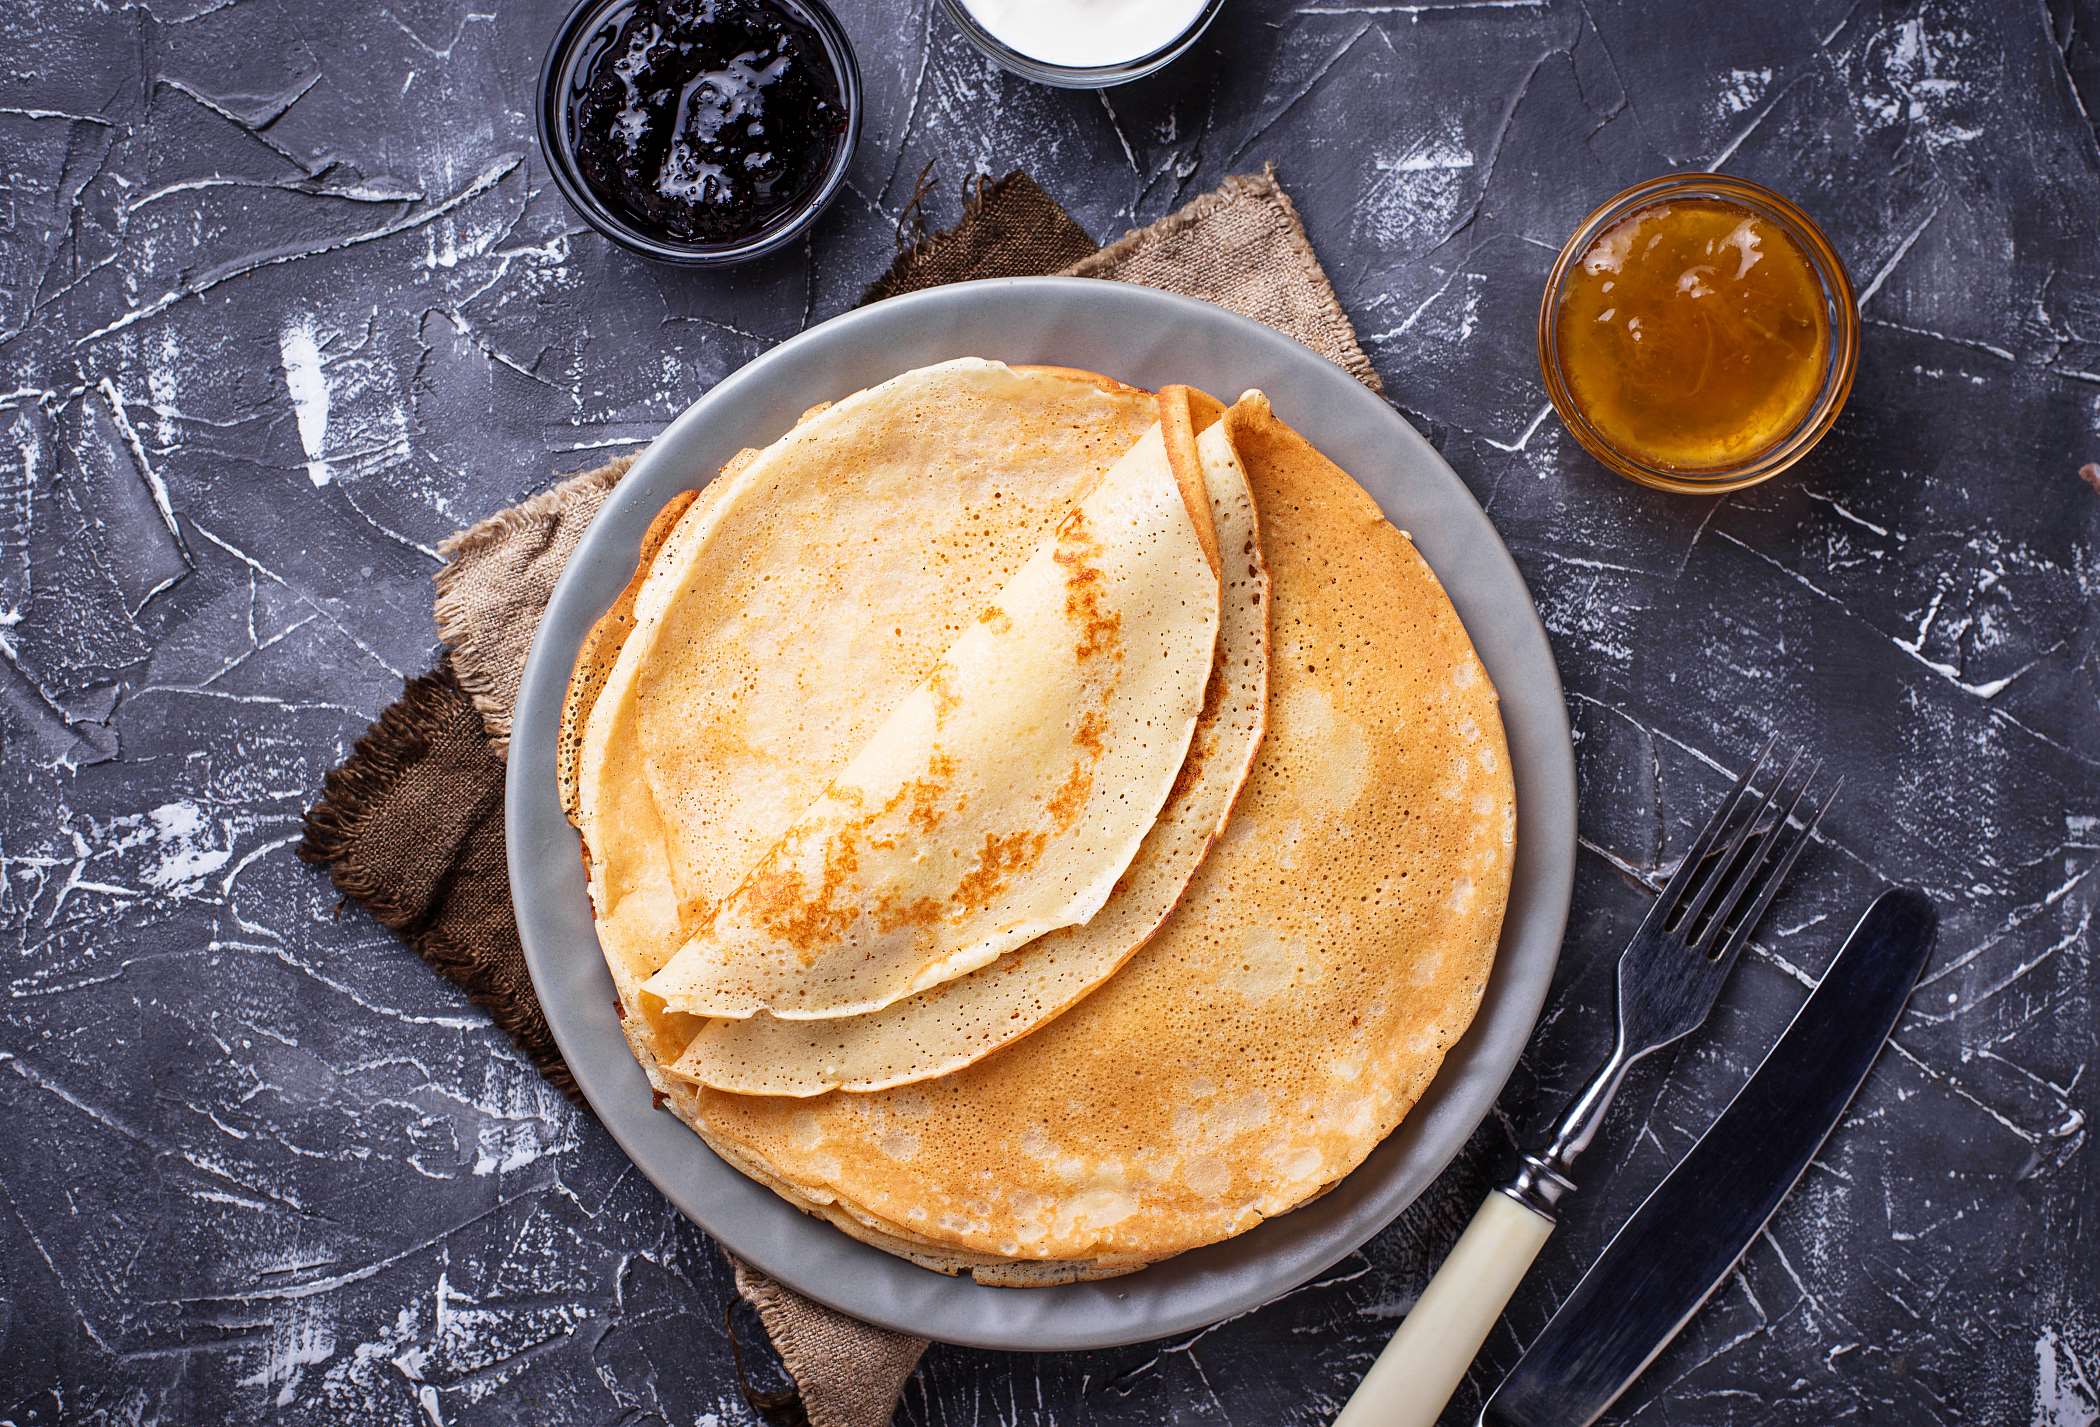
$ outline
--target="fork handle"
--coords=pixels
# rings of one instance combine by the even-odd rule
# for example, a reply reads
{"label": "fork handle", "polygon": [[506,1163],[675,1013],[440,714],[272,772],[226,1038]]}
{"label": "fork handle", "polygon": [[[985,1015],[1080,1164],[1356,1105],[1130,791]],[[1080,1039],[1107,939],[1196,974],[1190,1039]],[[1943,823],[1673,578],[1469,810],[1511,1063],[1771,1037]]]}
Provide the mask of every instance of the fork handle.
{"label": "fork handle", "polygon": [[1451,1252],[1337,1418],[1332,1427],[1433,1427],[1506,1305],[1555,1227],[1555,1220],[1502,1190],[1490,1192]]}

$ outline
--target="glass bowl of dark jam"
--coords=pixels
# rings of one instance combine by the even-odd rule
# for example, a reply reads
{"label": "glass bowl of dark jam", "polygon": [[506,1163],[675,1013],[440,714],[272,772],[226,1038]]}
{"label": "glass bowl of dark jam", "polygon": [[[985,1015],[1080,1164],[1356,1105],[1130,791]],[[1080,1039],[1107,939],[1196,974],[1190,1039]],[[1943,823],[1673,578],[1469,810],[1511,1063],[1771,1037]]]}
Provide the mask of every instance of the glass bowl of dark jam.
{"label": "glass bowl of dark jam", "polygon": [[565,198],[592,227],[628,249],[661,262],[715,267],[745,261],[785,246],[805,231],[843,185],[860,124],[861,94],[857,66],[844,31],[822,0],[581,0],[553,40],[543,73],[538,120],[542,152]]}

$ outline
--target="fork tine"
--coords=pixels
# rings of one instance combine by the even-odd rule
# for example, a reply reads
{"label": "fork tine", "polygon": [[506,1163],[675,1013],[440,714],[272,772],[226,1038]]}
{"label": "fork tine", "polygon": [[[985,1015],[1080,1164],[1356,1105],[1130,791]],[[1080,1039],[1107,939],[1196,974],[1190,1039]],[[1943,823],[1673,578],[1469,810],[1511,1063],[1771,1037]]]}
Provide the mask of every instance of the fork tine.
{"label": "fork tine", "polygon": [[1750,866],[1754,867],[1770,838],[1770,832],[1758,833],[1759,825],[1773,808],[1780,793],[1799,766],[1803,755],[1797,751],[1774,780],[1768,792],[1733,835],[1724,854],[1716,858],[1677,925],[1686,942],[1690,943],[1700,917],[1728,878],[1733,875],[1738,857],[1746,843],[1755,838]]}
{"label": "fork tine", "polygon": [[1814,835],[1824,816],[1835,801],[1845,781],[1842,775],[1833,785],[1813,814],[1779,851],[1769,876],[1725,943],[1715,955],[1723,975],[1746,944],[1782,885],[1786,882],[1795,862]]}
{"label": "fork tine", "polygon": [[[1704,949],[1725,939],[1727,927],[1738,906],[1759,886],[1767,869],[1768,859],[1773,862],[1791,838],[1790,824],[1795,814],[1803,805],[1821,769],[1819,761],[1810,766],[1798,790],[1780,812],[1771,831],[1758,836],[1749,855],[1741,862],[1728,886],[1722,892],[1703,928],[1692,942],[1695,949]],[[1792,772],[1790,767],[1788,776],[1775,785],[1769,806],[1775,806]]]}
{"label": "fork tine", "polygon": [[1722,830],[1726,827],[1757,774],[1762,771],[1778,744],[1778,736],[1775,732],[1741,775],[1680,860],[1678,867],[1653,904],[1643,926],[1665,924],[1691,884]]}

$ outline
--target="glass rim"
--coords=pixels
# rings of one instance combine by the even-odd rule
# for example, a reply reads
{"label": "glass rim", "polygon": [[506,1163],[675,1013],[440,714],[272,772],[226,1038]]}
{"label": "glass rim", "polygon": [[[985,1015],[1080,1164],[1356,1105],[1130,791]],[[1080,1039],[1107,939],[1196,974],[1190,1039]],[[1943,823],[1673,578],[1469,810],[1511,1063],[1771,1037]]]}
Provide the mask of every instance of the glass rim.
{"label": "glass rim", "polygon": [[815,188],[798,204],[748,236],[718,243],[658,238],[640,228],[592,190],[577,164],[567,121],[566,79],[578,45],[599,23],[638,0],[577,0],[556,30],[542,65],[536,120],[542,157],[568,206],[594,230],[632,253],[667,264],[691,267],[727,267],[774,252],[801,236],[844,188],[862,124],[863,97],[857,59],[844,28],[823,0],[765,0],[815,30],[836,78],[845,115],[845,128]]}
{"label": "glass rim", "polygon": [[1198,41],[1222,9],[1226,0],[1208,0],[1186,29],[1158,48],[1129,60],[1095,66],[1073,66],[1044,61],[1013,48],[990,33],[968,8],[966,0],[941,0],[953,24],[973,46],[1002,67],[1026,79],[1052,87],[1071,89],[1103,89],[1130,82],[1156,72],[1181,56]]}
{"label": "glass rim", "polygon": [[[1542,296],[1537,329],[1538,355],[1549,399],[1565,427],[1589,453],[1608,468],[1639,483],[1674,492],[1720,494],[1766,481],[1795,464],[1828,433],[1845,405],[1856,372],[1861,332],[1854,290],[1842,261],[1816,221],[1791,200],[1752,180],[1706,171],[1681,171],[1631,185],[1592,211],[1564,243],[1548,276]],[[1570,274],[1578,261],[1602,233],[1637,210],[1679,198],[1711,198],[1736,203],[1775,223],[1796,243],[1817,278],[1829,320],[1830,342],[1822,384],[1808,411],[1786,435],[1742,460],[1709,467],[1670,466],[1646,460],[1615,445],[1591,422],[1576,401],[1561,362],[1558,339],[1559,310]]]}

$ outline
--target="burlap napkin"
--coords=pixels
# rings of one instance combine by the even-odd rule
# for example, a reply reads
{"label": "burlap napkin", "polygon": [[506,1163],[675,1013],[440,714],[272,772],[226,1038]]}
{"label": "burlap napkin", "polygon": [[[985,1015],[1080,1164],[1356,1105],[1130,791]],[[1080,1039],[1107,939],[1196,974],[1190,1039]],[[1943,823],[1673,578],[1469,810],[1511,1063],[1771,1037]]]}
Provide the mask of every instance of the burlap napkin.
{"label": "burlap napkin", "polygon": [[[446,540],[437,581],[436,620],[450,656],[406,687],[330,777],[308,818],[300,856],[329,869],[338,887],[481,1003],[565,1094],[577,1094],[526,976],[504,870],[501,760],[532,635],[562,568],[630,461],[625,458],[577,475]],[[909,246],[866,294],[866,301],[971,278],[1053,272],[1131,282],[1202,298],[1269,324],[1343,367],[1375,390],[1379,384],[1286,196],[1266,170],[1234,178],[1170,216],[1099,250],[1058,204],[1022,173],[974,187],[959,225]],[[884,1427],[926,1341],[878,1329],[817,1305],[742,1264],[735,1265],[739,1293],[756,1308],[813,1427]]]}

